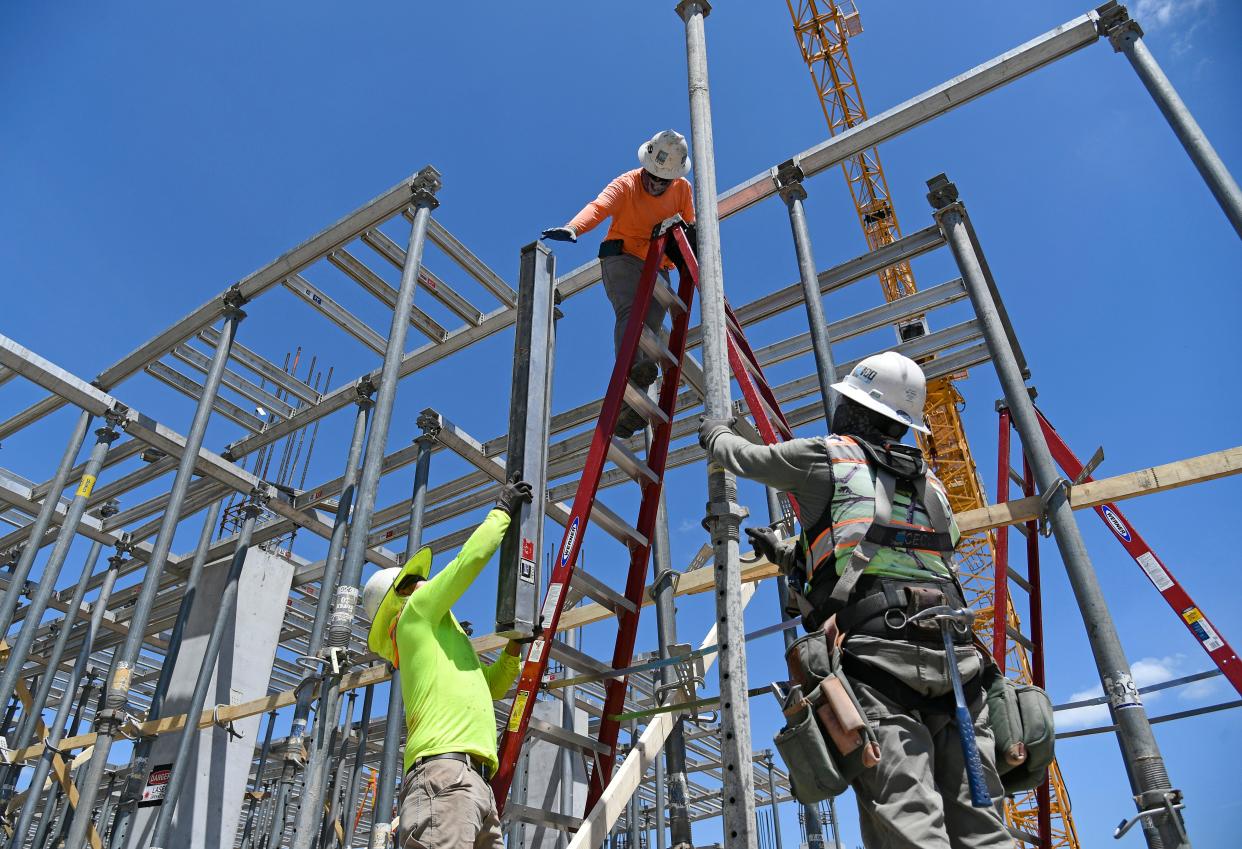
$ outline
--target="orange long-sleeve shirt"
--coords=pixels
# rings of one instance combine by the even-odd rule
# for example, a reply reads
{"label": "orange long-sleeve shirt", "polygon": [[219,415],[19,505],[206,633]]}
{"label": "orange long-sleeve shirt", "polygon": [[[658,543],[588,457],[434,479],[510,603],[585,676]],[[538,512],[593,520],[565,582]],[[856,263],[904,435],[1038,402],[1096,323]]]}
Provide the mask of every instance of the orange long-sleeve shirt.
{"label": "orange long-sleeve shirt", "polygon": [[[645,260],[654,227],[662,221],[679,213],[687,223],[694,223],[694,210],[691,187],[686,179],[680,178],[673,182],[661,196],[653,196],[642,187],[641,167],[620,175],[606,186],[595,200],[582,209],[568,225],[580,237],[610,216],[612,220],[605,240],[622,239],[624,252]],[[662,267],[671,269],[674,265],[666,259]]]}

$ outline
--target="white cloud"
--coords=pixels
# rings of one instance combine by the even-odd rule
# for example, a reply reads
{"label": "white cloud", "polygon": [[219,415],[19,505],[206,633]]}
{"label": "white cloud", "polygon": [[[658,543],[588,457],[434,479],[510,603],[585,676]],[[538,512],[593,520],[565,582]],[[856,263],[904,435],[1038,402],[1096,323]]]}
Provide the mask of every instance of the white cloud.
{"label": "white cloud", "polygon": [[1149,32],[1171,26],[1183,25],[1189,22],[1190,18],[1202,10],[1209,9],[1213,4],[1213,0],[1137,0],[1133,8],[1133,17]]}
{"label": "white cloud", "polygon": [[[1158,658],[1144,658],[1132,664],[1131,668],[1136,687],[1141,688],[1190,674],[1203,668],[1197,657],[1193,660],[1182,654]],[[1056,729],[1062,731],[1111,724],[1107,703],[1056,712]],[[1159,702],[1166,693],[1176,692],[1181,700],[1199,700],[1213,693],[1219,685],[1219,678],[1211,678],[1171,690],[1152,692],[1141,697],[1146,706]],[[1097,684],[1091,688],[1072,693],[1067,701],[1072,702],[1103,696],[1103,688]]]}

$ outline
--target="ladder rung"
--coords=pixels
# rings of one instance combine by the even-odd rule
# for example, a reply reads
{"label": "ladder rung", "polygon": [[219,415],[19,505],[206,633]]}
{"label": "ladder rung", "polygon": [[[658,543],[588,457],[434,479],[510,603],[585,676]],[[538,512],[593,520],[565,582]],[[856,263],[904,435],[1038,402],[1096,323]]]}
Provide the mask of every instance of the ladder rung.
{"label": "ladder rung", "polygon": [[629,525],[612,511],[597,501],[592,508],[591,521],[620,541],[630,546],[642,547],[648,544],[647,538],[636,529]]}
{"label": "ladder rung", "polygon": [[625,402],[654,426],[668,423],[669,418],[647,394],[631,382],[627,381],[624,396]]}
{"label": "ladder rung", "polygon": [[556,724],[551,723],[532,715],[530,722],[529,729],[532,735],[559,745],[580,750],[587,753],[609,754],[608,747],[592,737],[580,734]]}
{"label": "ladder rung", "polygon": [[616,466],[624,471],[644,488],[648,485],[657,483],[659,479],[649,465],[629,450],[615,435],[610,442],[608,452],[608,457]]}
{"label": "ladder rung", "polygon": [[639,346],[648,356],[670,368],[676,366],[678,362],[677,358],[666,345],[663,340],[644,325],[640,337]]}
{"label": "ladder rung", "polygon": [[612,667],[561,641],[553,639],[549,644],[549,649],[551,657],[559,661],[567,667],[581,674],[606,675],[613,671]]}
{"label": "ladder rung", "polygon": [[758,387],[756,387],[756,397],[760,404],[763,413],[765,414],[773,428],[789,439],[793,438],[792,432],[784,423],[779,415],[770,405],[762,393],[758,391]]}
{"label": "ladder rung", "polygon": [[1017,572],[1011,565],[1007,569],[1007,574],[1010,580],[1011,580],[1029,594],[1032,588],[1026,577]]}
{"label": "ladder rung", "polygon": [[686,304],[659,275],[657,275],[653,291],[653,297],[668,310],[679,314],[687,312],[689,308]]}
{"label": "ladder rung", "polygon": [[1030,639],[1011,626],[1007,625],[1006,630],[1007,636],[1017,642],[1029,651],[1034,651],[1034,644]]}
{"label": "ladder rung", "polygon": [[[618,616],[622,611],[633,612],[637,609],[626,597],[582,569],[578,568],[573,571],[570,581],[570,588],[581,597],[587,597],[604,606],[609,608]],[[565,604],[569,606],[569,599]]]}
{"label": "ladder rung", "polygon": [[581,827],[583,819],[554,812],[539,808],[535,808],[510,801],[505,805],[505,815],[515,820],[564,832],[576,831]]}

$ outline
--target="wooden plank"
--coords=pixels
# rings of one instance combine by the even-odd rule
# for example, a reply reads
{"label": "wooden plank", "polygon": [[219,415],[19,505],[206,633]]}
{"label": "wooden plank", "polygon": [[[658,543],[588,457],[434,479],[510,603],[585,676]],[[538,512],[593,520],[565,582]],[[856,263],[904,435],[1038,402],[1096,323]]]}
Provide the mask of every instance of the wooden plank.
{"label": "wooden plank", "polygon": [[[1070,504],[1076,510],[1091,508],[1102,504],[1170,490],[1237,474],[1242,472],[1242,445],[1192,458],[1078,485],[1070,488]],[[1003,526],[1023,523],[1039,518],[1040,502],[1038,495],[963,512],[956,517],[963,534],[978,533]]]}

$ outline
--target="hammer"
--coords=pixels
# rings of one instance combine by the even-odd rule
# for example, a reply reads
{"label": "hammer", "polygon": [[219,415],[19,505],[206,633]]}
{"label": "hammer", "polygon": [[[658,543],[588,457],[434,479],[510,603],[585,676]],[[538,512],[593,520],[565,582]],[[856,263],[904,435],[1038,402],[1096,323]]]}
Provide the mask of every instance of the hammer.
{"label": "hammer", "polygon": [[907,619],[908,624],[931,620],[939,625],[946,654],[946,663],[954,694],[956,718],[970,790],[972,806],[976,808],[991,807],[992,801],[985,780],[971,715],[965,699],[963,687],[954,649],[953,632],[966,633],[973,623],[974,617],[972,612],[964,608],[956,608],[946,605],[939,605],[922,610]]}

